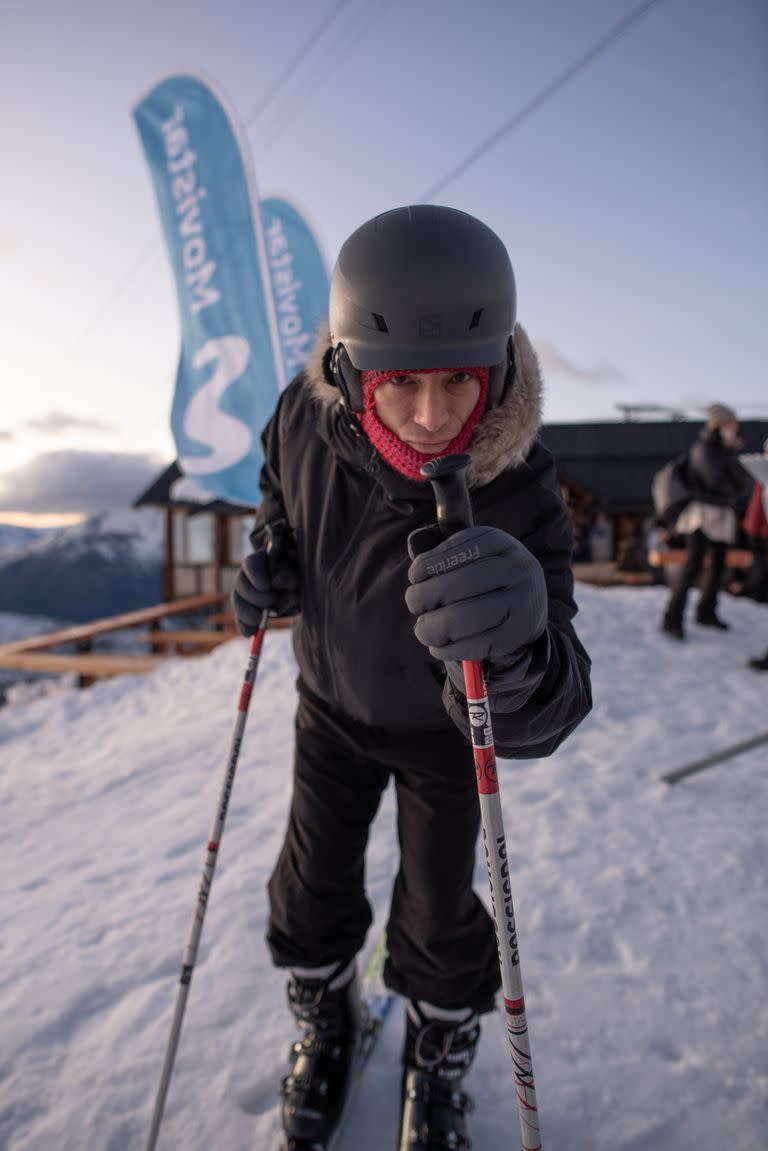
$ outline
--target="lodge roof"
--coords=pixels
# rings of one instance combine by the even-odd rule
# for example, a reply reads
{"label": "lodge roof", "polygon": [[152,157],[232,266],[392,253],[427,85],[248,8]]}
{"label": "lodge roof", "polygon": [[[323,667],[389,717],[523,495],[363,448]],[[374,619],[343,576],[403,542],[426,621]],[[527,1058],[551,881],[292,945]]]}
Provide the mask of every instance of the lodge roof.
{"label": "lodge roof", "polygon": [[[651,484],[654,475],[666,462],[687,450],[699,435],[704,423],[684,420],[662,421],[618,421],[582,424],[544,424],[540,438],[554,455],[561,480],[572,483],[592,494],[607,514],[632,513],[648,514],[652,511]],[[760,452],[768,433],[768,420],[745,420],[740,422],[740,431],[747,452]]]}
{"label": "lodge roof", "polygon": [[156,506],[183,509],[192,514],[203,513],[250,514],[254,509],[213,496],[197,485],[192,478],[184,475],[177,459],[168,466],[134,502],[133,507],[148,506]]}

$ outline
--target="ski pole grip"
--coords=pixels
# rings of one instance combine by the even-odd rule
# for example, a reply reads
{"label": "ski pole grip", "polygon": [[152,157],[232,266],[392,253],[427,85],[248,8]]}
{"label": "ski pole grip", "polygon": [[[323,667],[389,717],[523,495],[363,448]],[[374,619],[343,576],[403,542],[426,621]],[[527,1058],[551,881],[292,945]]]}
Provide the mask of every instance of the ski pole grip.
{"label": "ski pole grip", "polygon": [[447,538],[457,532],[474,524],[474,517],[467,484],[466,473],[471,458],[466,454],[456,454],[441,457],[427,462],[420,469],[421,475],[430,480],[435,495],[437,510],[437,523],[443,537]]}

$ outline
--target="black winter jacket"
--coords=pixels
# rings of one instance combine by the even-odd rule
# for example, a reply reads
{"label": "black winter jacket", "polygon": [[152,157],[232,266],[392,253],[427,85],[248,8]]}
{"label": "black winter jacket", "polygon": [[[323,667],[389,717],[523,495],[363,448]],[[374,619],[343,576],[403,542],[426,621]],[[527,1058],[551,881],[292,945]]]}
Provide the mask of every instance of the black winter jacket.
{"label": "black winter jacket", "polygon": [[739,462],[737,452],[725,444],[718,430],[704,427],[699,438],[691,447],[688,455],[689,475],[694,501],[701,503],[732,508],[739,514],[746,509],[754,482]]}
{"label": "black winter jacket", "polygon": [[[404,602],[409,564],[406,542],[410,531],[435,522],[435,508],[431,485],[409,481],[383,462],[346,408],[328,372],[329,340],[323,335],[308,366],[284,391],[262,438],[265,460],[260,483],[263,498],[251,542],[262,547],[265,524],[285,518],[295,534],[301,575],[301,613],[294,624],[294,643],[302,686],[341,716],[391,731],[438,730],[451,720],[469,737],[465,701],[445,676],[445,669],[413,635],[413,619]],[[549,755],[591,708],[589,660],[570,623],[576,612],[570,563],[571,531],[551,456],[536,439],[540,418],[540,378],[536,357],[521,327],[516,328],[516,378],[501,407],[483,415],[471,443],[469,478],[476,523],[499,526],[522,541],[542,564],[549,592],[549,630],[531,653],[527,681],[512,693],[488,679],[497,753],[508,758]]]}

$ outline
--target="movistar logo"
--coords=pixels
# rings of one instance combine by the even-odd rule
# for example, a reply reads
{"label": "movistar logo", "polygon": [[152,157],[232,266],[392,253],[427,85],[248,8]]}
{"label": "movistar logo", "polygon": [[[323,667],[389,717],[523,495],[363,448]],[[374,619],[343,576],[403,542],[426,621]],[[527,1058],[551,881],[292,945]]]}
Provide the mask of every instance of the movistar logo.
{"label": "movistar logo", "polygon": [[189,135],[184,123],[184,107],[177,103],[171,117],[161,123],[172,198],[175,204],[182,262],[186,273],[185,280],[190,291],[191,309],[196,313],[218,302],[222,293],[212,284],[216,269],[216,262],[208,257],[200,205],[207,195],[206,188],[199,185],[196,166],[197,154],[190,147]]}
{"label": "movistar logo", "polygon": [[281,218],[274,216],[265,231],[268,260],[270,267],[278,326],[286,361],[286,368],[289,376],[302,367],[310,350],[313,333],[305,329],[299,309],[298,298],[303,286],[301,282],[296,280],[294,273],[294,256],[290,250]]}

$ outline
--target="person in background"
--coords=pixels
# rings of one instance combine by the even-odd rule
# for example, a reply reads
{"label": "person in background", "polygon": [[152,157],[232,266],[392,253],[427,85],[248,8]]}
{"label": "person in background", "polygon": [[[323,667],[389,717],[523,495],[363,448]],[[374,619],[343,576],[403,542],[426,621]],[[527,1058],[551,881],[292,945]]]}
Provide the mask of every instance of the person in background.
{"label": "person in background", "polygon": [[[768,516],[765,511],[768,500],[765,485],[756,479],[748,507],[742,525],[753,554],[753,562],[741,581],[740,593],[761,602],[768,602]],[[766,452],[767,442],[763,450],[768,460]]]}
{"label": "person in background", "polygon": [[688,475],[693,497],[676,521],[675,531],[687,538],[686,560],[662,620],[662,632],[679,640],[685,639],[684,616],[689,591],[697,583],[708,555],[710,563],[705,572],[695,619],[702,626],[726,630],[730,626],[717,615],[716,607],[728,546],[735,542],[739,515],[745,508],[753,483],[738,460],[737,451],[742,446],[737,415],[730,407],[716,402],[709,407],[706,425],[688,453]]}
{"label": "person in background", "polygon": [[[744,522],[744,529],[752,540],[759,571],[764,584],[768,567],[768,480],[764,477],[765,465],[758,457],[743,457],[743,461],[748,470],[753,470],[756,480]],[[755,670],[768,671],[768,650],[764,655],[749,660],[747,665]],[[764,461],[768,464],[768,439],[763,446]],[[758,579],[754,590],[758,591],[760,584]]]}
{"label": "person in background", "polygon": [[[288,970],[288,1001],[301,1034],[283,1088],[282,1116],[288,1146],[306,1151],[326,1144],[342,1110],[356,1033],[356,961],[373,918],[365,890],[365,857],[369,829],[390,779],[397,796],[399,864],[388,920],[385,983],[406,1000],[400,1143],[411,1151],[469,1147],[464,1118],[470,1102],[460,1085],[476,1051],[480,1016],[492,1009],[501,978],[493,922],[473,888],[479,810],[461,660],[485,661],[498,756],[534,759],[551,754],[591,709],[590,661],[573,628],[572,533],[552,458],[538,439],[541,380],[534,351],[516,317],[514,276],[504,243],[479,220],[450,208],[420,205],[384,213],[355,230],[340,251],[330,286],[330,332],[321,333],[309,366],[283,392],[266,432],[257,525],[233,595],[238,627],[246,636],[258,628],[263,610],[295,616],[294,643],[299,672],[293,792],[285,840],[269,884],[270,916],[267,940],[275,965]],[[430,459],[457,452],[470,455],[468,479],[477,525],[443,539],[437,528],[434,494],[419,468]]]}

